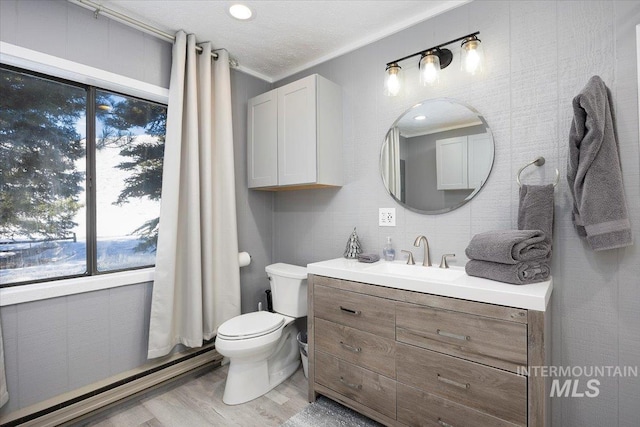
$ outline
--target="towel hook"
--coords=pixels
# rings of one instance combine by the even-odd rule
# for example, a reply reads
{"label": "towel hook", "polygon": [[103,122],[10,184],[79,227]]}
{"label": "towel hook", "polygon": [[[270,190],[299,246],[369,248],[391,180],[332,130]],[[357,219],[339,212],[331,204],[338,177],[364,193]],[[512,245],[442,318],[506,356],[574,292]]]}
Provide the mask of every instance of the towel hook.
{"label": "towel hook", "polygon": [[[517,178],[516,180],[519,187],[522,187],[522,182],[521,184],[520,176],[523,170],[529,166],[532,165],[541,166],[545,164],[545,158],[541,156],[539,157],[538,157],[532,161],[526,164],[518,170],[517,174]],[[554,188],[556,187],[559,182],[559,172],[557,168],[556,168],[555,172],[556,172],[555,182],[553,184]]]}

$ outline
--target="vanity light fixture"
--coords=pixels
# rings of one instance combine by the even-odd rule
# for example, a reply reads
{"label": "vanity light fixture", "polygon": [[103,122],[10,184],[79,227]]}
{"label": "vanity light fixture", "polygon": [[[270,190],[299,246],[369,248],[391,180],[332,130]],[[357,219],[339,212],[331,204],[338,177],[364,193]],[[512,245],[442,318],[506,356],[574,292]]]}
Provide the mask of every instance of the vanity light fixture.
{"label": "vanity light fixture", "polygon": [[461,69],[466,71],[473,75],[482,70],[482,58],[481,41],[477,37],[479,31],[418,52],[387,63],[385,71],[384,93],[388,96],[397,96],[400,92],[402,83],[401,78],[402,67],[398,63],[411,58],[420,55],[420,59],[418,65],[419,69],[420,83],[423,85],[433,85],[438,83],[440,70],[445,68],[451,64],[454,55],[450,49],[444,47],[456,42],[462,41],[461,50]]}

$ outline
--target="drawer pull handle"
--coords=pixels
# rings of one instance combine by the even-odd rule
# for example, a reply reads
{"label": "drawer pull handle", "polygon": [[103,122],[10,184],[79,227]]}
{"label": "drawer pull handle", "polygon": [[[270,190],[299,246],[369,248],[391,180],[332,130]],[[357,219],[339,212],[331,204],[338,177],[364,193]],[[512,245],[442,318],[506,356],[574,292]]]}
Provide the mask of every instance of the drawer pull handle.
{"label": "drawer pull handle", "polygon": [[455,334],[444,331],[442,331],[439,329],[437,329],[437,334],[445,337],[466,341],[470,341],[470,336]]}
{"label": "drawer pull handle", "polygon": [[356,390],[360,390],[362,389],[362,385],[360,384],[355,384],[347,382],[344,378],[345,377],[340,377],[340,382],[347,386],[348,387]]}
{"label": "drawer pull handle", "polygon": [[437,380],[446,384],[450,385],[464,389],[469,389],[471,384],[467,383],[465,384],[445,378],[437,374]]}
{"label": "drawer pull handle", "polygon": [[362,349],[359,347],[355,347],[340,341],[340,345],[346,349],[352,352],[356,353],[360,353]]}
{"label": "drawer pull handle", "polygon": [[447,423],[443,421],[439,418],[438,419],[438,424],[444,427],[453,427],[452,425]]}
{"label": "drawer pull handle", "polygon": [[352,315],[357,316],[361,315],[361,311],[357,310],[354,310],[340,306],[340,310],[344,312]]}

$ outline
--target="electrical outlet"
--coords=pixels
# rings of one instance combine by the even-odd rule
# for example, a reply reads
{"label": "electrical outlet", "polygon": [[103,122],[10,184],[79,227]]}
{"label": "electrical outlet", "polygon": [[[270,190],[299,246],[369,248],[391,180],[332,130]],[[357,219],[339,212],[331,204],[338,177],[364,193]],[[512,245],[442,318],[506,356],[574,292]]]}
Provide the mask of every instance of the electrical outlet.
{"label": "electrical outlet", "polygon": [[379,208],[379,226],[389,226],[396,227],[396,208]]}

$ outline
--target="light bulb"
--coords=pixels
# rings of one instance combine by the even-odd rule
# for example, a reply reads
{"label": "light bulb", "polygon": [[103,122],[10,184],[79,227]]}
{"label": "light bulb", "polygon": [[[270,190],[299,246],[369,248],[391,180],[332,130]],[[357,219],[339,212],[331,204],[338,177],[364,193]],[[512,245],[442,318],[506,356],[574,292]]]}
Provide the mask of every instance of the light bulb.
{"label": "light bulb", "polygon": [[397,96],[401,90],[402,84],[402,77],[401,68],[396,62],[387,66],[385,73],[384,91],[385,95],[390,96]]}
{"label": "light bulb", "polygon": [[421,59],[419,64],[420,72],[420,82],[423,86],[436,84],[439,80],[440,61],[438,56],[433,52],[427,52]]}
{"label": "light bulb", "polygon": [[474,75],[477,73],[482,71],[482,50],[480,40],[473,36],[463,41],[461,48],[461,66],[462,70]]}

